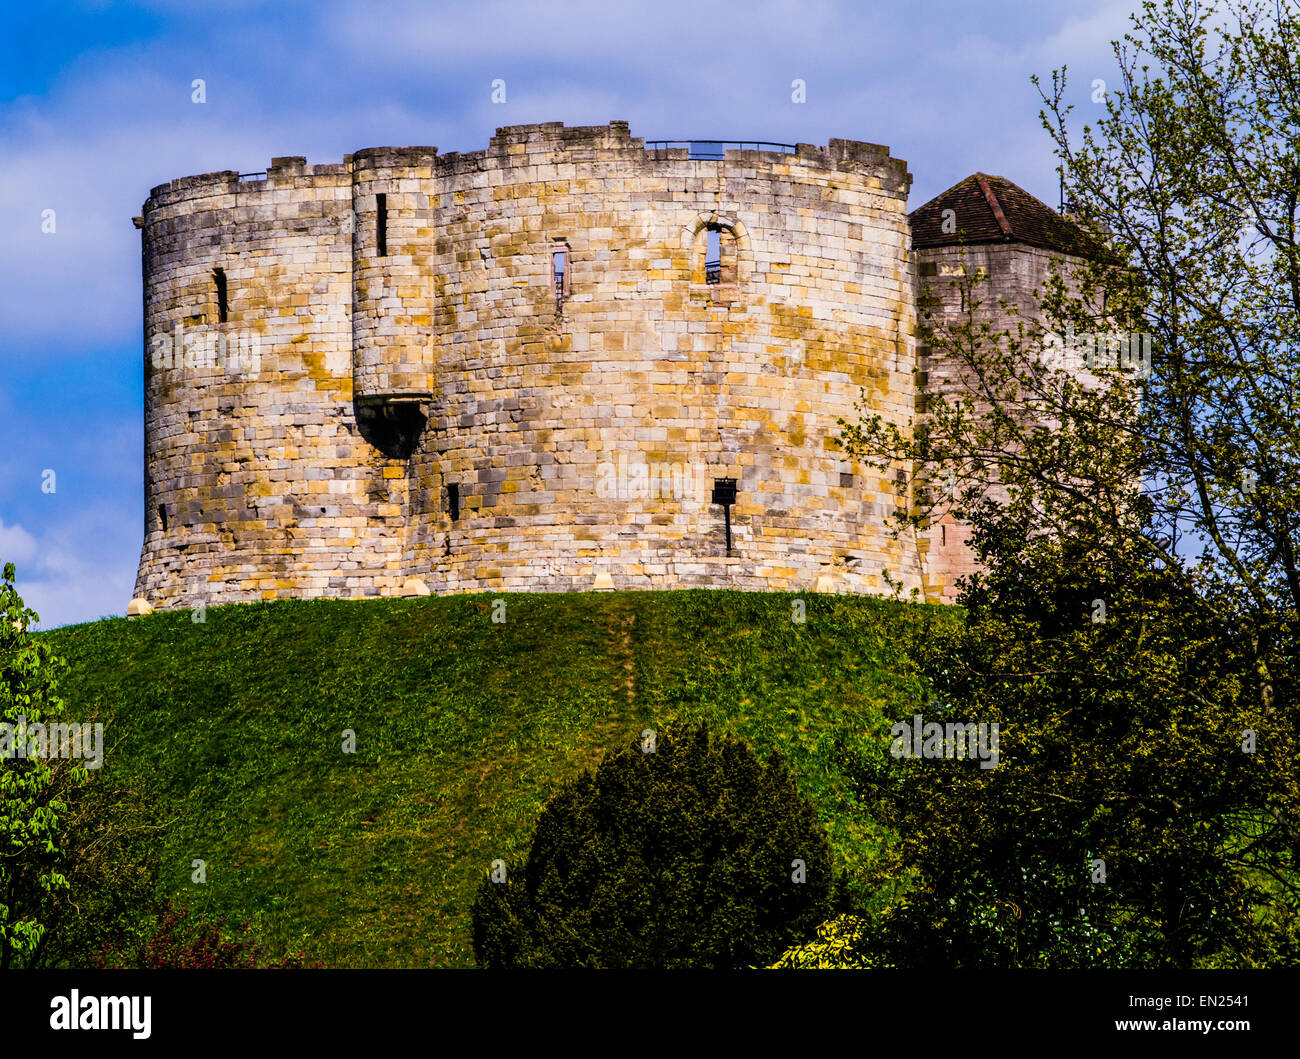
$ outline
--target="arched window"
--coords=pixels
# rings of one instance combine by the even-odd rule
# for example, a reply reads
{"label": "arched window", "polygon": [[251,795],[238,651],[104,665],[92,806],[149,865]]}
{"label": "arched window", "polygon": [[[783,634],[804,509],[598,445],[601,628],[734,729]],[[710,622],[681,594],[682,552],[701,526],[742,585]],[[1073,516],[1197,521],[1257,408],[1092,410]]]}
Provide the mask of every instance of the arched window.
{"label": "arched window", "polygon": [[731,304],[739,286],[748,282],[752,269],[749,233],[740,219],[711,212],[698,214],[693,222],[684,227],[682,247],[688,254],[691,285],[724,288],[707,295],[708,300],[721,304]]}

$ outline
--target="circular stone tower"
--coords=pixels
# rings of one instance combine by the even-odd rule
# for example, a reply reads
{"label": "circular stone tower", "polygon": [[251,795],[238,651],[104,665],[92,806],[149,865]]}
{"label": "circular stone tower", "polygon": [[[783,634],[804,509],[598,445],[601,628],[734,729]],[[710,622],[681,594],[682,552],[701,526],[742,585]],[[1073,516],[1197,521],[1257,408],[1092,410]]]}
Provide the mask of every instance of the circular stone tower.
{"label": "circular stone tower", "polygon": [[499,130],[485,151],[440,156],[433,147],[368,149],[330,166],[276,158],[266,175],[208,174],[155,188],[143,210],[146,335],[146,534],[136,594],[164,606],[295,596],[392,594],[413,576],[437,591],[709,587],[883,591],[882,571],[909,587],[921,584],[916,545],[890,538],[884,521],[896,502],[893,484],[848,459],[838,446],[839,424],[866,408],[904,427],[913,414],[915,299],[905,203],[911,176],[885,147],[855,142],[694,152],[690,146],[648,146],[617,121],[607,127],[521,126]]}

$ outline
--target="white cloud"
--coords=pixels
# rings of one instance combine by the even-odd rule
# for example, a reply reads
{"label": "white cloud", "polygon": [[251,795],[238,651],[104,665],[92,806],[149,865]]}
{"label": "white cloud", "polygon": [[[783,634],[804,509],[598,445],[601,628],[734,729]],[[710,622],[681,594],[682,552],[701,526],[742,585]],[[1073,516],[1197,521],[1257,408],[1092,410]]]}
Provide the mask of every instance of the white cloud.
{"label": "white cloud", "polygon": [[16,587],[26,606],[37,612],[40,618],[35,628],[43,629],[124,613],[133,589],[139,540],[134,552],[121,546],[130,535],[120,523],[120,512],[100,509],[34,534],[20,525],[7,525],[0,519],[0,562],[13,562],[17,568]]}
{"label": "white cloud", "polygon": [[37,550],[36,539],[20,526],[6,526],[0,518],[0,562],[26,563],[32,560]]}
{"label": "white cloud", "polygon": [[[39,347],[45,357],[137,343],[141,327],[140,233],[131,225],[152,187],[178,177],[227,169],[250,171],[265,169],[273,155],[306,154],[314,161],[340,161],[343,153],[366,144],[343,140],[338,127],[411,129],[419,124],[403,106],[358,100],[352,109],[276,115],[267,111],[252,78],[227,78],[209,85],[210,104],[189,103],[189,80],[133,67],[126,71],[96,64],[48,101],[25,100],[0,114],[0,138],[8,144],[0,170],[0,226],[8,253],[0,257],[0,290],[4,291],[4,330],[0,337],[0,357]],[[55,210],[54,234],[42,232],[44,210]]]}

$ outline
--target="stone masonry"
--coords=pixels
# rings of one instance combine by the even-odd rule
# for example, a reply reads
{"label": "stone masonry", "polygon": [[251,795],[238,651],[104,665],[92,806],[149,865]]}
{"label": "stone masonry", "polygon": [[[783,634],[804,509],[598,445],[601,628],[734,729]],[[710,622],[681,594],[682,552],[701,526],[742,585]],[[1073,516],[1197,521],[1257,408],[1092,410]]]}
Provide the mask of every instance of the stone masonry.
{"label": "stone masonry", "polygon": [[[408,593],[420,581],[436,592],[715,587],[883,593],[883,573],[936,599],[951,599],[971,557],[958,535],[937,526],[920,542],[891,537],[885,519],[897,502],[894,482],[846,457],[836,441],[840,419],[856,421],[862,407],[906,427],[917,410],[917,285],[972,249],[934,235],[916,239],[905,208],[911,174],[884,146],[834,139],[825,147],[726,151],[722,160],[693,158],[688,148],[648,148],[619,121],[606,127],[522,126],[500,129],[485,151],[439,155],[434,147],[368,148],[331,165],[277,157],[264,175],[223,172],[180,179],[153,189],[141,215],[145,324],[145,535],[135,595],[158,607],[292,597],[358,597]],[[998,294],[1024,300],[1059,249],[1024,242],[1014,228],[993,234],[980,252]],[[734,481],[734,504],[713,503],[716,482]]]}

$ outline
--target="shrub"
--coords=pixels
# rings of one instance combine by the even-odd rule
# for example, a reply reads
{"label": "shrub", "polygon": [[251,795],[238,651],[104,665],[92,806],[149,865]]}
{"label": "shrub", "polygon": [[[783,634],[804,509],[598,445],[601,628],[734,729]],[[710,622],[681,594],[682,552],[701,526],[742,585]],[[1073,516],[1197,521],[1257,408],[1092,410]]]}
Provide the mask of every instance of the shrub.
{"label": "shrub", "polygon": [[49,723],[62,721],[65,706],[57,693],[58,682],[67,667],[48,645],[28,634],[39,615],[25,606],[16,589],[14,563],[5,563],[0,571],[0,724],[0,843],[0,968],[35,966],[48,939],[48,924],[68,894],[66,834],[67,794],[86,780],[86,772],[81,763],[42,751]]}
{"label": "shrub", "polygon": [[866,921],[852,915],[842,914],[820,926],[814,940],[791,947],[771,966],[775,969],[867,969],[880,965],[867,950],[868,938]]}
{"label": "shrub", "polygon": [[484,880],[473,908],[474,947],[479,964],[490,967],[729,967],[770,963],[796,938],[809,936],[829,914],[832,879],[830,848],[811,804],[799,794],[790,775],[776,754],[764,765],[747,744],[728,736],[711,737],[707,729],[671,725],[656,735],[653,752],[641,744],[619,749],[557,793],[540,814],[525,864],[506,870],[505,881]]}

